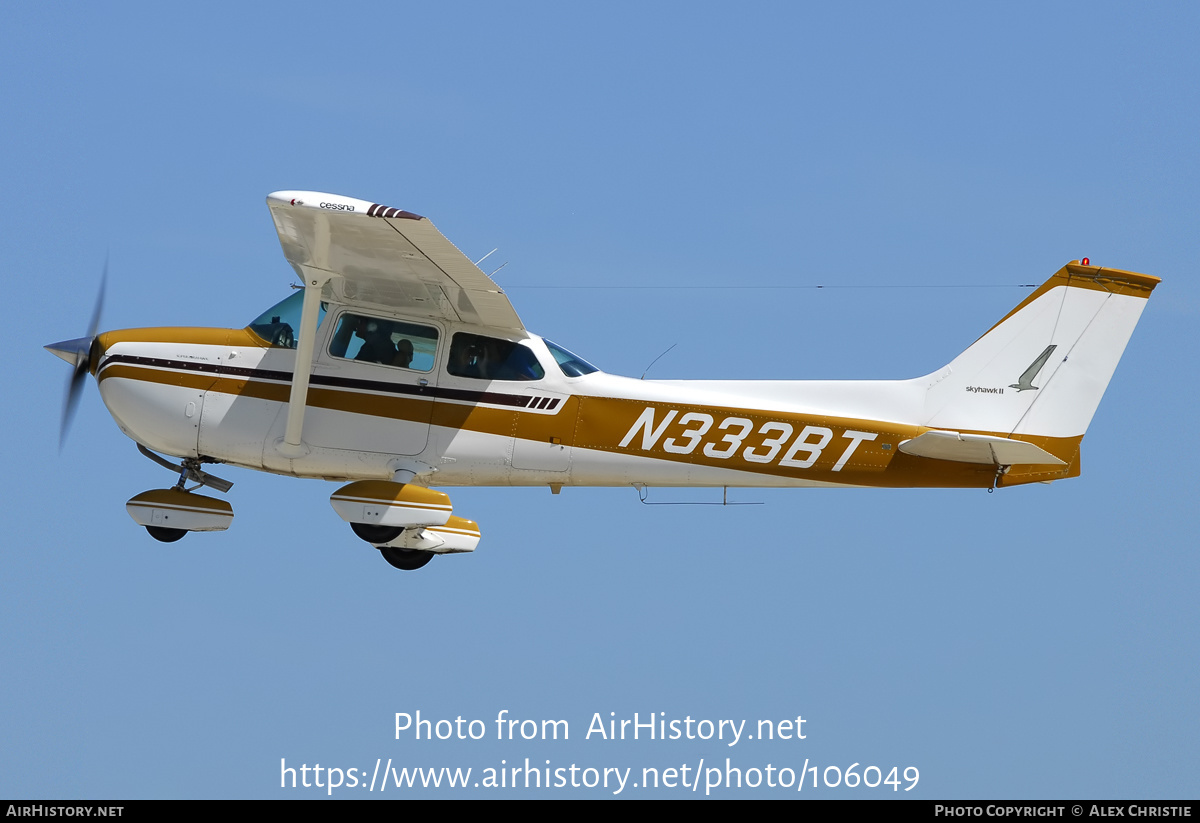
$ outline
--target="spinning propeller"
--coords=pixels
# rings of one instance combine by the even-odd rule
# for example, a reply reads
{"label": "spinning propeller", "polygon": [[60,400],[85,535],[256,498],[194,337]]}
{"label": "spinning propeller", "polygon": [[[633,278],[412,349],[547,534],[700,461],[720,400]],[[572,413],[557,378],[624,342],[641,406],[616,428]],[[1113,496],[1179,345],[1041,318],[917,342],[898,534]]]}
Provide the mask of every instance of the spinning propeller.
{"label": "spinning propeller", "polygon": [[87,336],[43,346],[44,348],[73,366],[73,371],[68,381],[60,430],[60,451],[63,445],[81,393],[84,381],[91,368],[91,355],[101,315],[106,287],[108,263],[106,258],[103,270],[99,292],[95,304]]}

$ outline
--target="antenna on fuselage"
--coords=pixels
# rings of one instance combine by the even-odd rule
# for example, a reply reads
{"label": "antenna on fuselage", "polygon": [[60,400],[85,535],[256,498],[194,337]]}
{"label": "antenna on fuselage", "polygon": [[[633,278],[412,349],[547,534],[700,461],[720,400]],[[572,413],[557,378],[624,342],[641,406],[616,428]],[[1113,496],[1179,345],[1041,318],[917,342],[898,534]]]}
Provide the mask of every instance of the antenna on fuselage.
{"label": "antenna on fuselage", "polygon": [[677,505],[681,506],[696,505],[736,506],[751,505],[764,505],[764,501],[728,501],[728,486],[723,486],[723,497],[721,502],[699,501],[648,501],[650,487],[644,484],[635,483],[632,484],[638,493],[640,502],[644,505],[653,506],[668,506]]}
{"label": "antenna on fuselage", "polygon": [[653,360],[647,367],[639,379],[643,380],[650,369],[661,358],[678,345],[679,344],[675,343]]}

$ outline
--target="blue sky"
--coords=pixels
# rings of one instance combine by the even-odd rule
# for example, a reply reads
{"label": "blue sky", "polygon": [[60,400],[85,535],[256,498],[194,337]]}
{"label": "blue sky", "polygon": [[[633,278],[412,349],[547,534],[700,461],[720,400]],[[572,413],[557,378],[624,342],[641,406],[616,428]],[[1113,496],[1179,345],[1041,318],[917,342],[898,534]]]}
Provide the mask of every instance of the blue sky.
{"label": "blue sky", "polygon": [[[174,7],[9,4],[0,36],[2,258],[10,285],[2,487],[6,563],[0,586],[0,797],[320,797],[325,790],[280,790],[280,762],[371,770],[375,763],[480,769],[515,764],[643,769],[696,764],[918,767],[920,797],[1196,797],[1198,786],[1197,481],[1186,442],[1195,424],[1198,92],[1198,12],[1189,4],[728,5],[356,4],[346,9],[298,3]],[[226,469],[237,519],[229,532],[158,545],[123,512],[132,494],[172,482],[118,431],[89,384],[65,450],[57,452],[65,368],[40,346],[84,333],[106,254],[111,263],[103,326],[243,325],[284,294],[291,279],[262,198],[284,187],[338,192],[427,214],[467,255],[509,262],[497,277],[528,326],[615,373],[638,375],[669,345],[650,377],[861,378],[918,376],[947,362],[1062,264],[1074,257],[1163,277],[1084,441],[1082,478],[1003,491],[745,490],[758,507],[641,507],[633,489],[452,489],[456,511],[479,522],[485,537],[474,555],[439,558],[417,574],[395,573],[350,533],[325,502],[336,486]],[[804,741],[585,741],[593,714],[623,718],[806,719]],[[395,712],[485,720],[492,735],[480,741],[394,739]],[[495,741],[493,720],[502,709],[521,719],[567,719],[570,741]],[[800,796],[878,797],[883,790],[823,788]],[[529,791],[542,796],[608,796],[604,788]],[[765,787],[713,793],[715,797],[794,795]],[[473,789],[431,795],[516,796],[523,789]],[[661,499],[700,499],[705,493],[661,492]],[[390,797],[355,787],[334,796]],[[713,289],[726,285],[846,287]]]}

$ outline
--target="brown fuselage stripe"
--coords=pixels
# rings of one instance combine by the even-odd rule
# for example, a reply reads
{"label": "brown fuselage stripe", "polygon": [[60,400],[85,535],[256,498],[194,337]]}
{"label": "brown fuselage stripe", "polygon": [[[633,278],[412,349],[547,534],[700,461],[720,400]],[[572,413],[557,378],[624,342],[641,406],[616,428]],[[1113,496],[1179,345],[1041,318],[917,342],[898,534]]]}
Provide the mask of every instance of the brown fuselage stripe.
{"label": "brown fuselage stripe", "polygon": [[[452,400],[469,403],[479,403],[526,408],[553,409],[560,403],[557,398],[531,396],[430,386],[410,385],[371,380],[320,375],[312,375],[309,386],[325,386],[342,389],[352,389],[398,395],[409,395],[438,400]],[[98,370],[105,373],[112,365],[127,364],[158,369],[181,370],[185,372],[255,380],[277,381],[290,386],[293,376],[291,372],[216,364],[209,362],[146,357],[117,354],[104,359]],[[100,374],[101,379],[108,375]]]}

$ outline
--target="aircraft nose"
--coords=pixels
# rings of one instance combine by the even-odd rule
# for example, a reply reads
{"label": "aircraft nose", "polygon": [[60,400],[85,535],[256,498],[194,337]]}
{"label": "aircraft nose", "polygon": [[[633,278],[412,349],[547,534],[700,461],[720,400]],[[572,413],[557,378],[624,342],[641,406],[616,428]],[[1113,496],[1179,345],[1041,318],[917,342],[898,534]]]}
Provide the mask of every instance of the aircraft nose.
{"label": "aircraft nose", "polygon": [[73,366],[77,365],[82,358],[86,357],[93,341],[91,336],[58,342],[44,346],[45,349]]}

